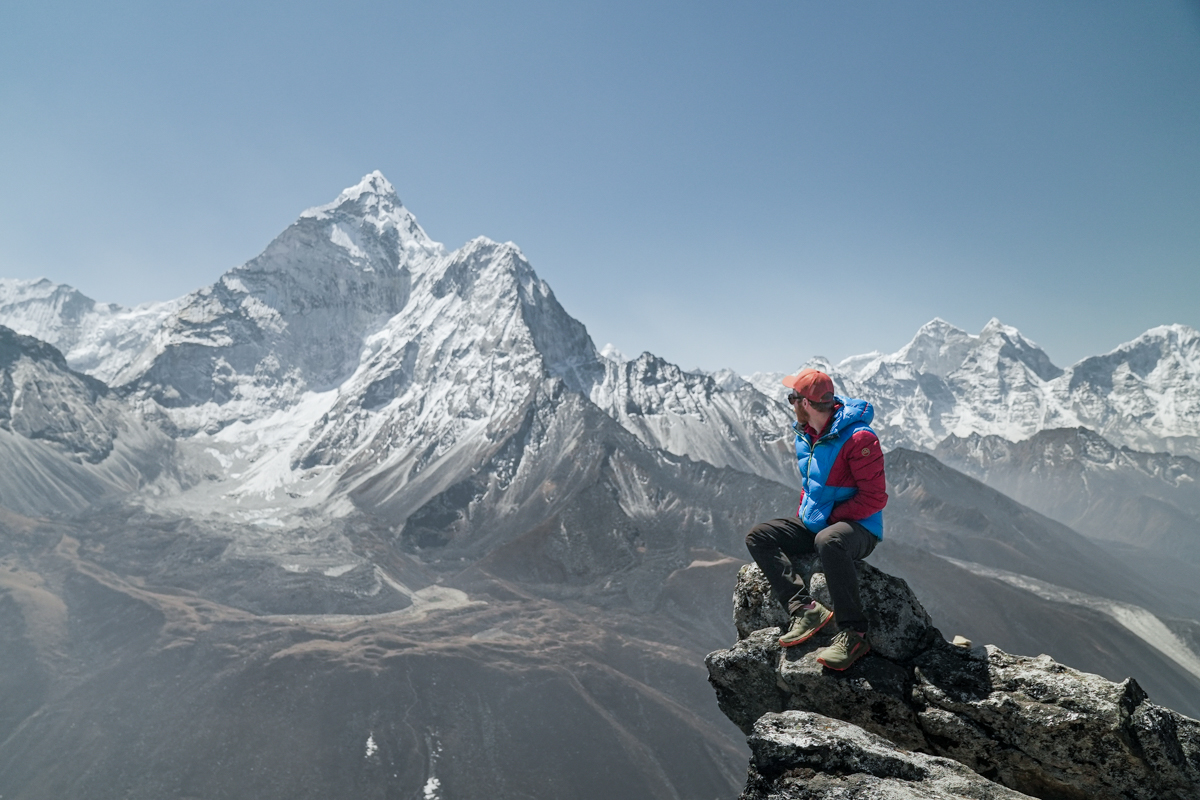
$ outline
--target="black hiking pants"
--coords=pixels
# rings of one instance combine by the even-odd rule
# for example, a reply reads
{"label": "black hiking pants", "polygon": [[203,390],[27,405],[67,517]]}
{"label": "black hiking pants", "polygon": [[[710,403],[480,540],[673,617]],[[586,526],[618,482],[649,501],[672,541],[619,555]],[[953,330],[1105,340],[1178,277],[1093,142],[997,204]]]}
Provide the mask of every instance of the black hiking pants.
{"label": "black hiking pants", "polygon": [[835,621],[839,628],[867,632],[868,625],[860,600],[855,562],[864,558],[872,552],[879,539],[856,521],[837,522],[814,534],[796,518],[780,518],[757,524],[746,536],[747,547],[752,557],[767,578],[775,596],[791,615],[801,613],[802,607],[812,600],[802,574],[796,569],[792,559],[818,554],[832,601]]}

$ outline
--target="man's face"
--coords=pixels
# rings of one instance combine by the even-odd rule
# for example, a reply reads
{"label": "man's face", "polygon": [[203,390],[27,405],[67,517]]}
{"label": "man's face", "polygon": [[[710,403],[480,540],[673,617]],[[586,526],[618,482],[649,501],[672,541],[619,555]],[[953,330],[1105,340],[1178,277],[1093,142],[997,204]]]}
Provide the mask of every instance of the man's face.
{"label": "man's face", "polygon": [[791,404],[795,412],[798,423],[803,427],[808,424],[809,420],[805,399],[794,391],[788,394],[788,400]]}

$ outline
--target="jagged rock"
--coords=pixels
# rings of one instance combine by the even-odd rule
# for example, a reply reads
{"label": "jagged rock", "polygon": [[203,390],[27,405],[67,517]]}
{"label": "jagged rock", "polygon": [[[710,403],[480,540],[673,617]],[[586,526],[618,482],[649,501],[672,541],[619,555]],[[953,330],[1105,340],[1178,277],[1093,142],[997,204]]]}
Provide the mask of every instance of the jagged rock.
{"label": "jagged rock", "polygon": [[783,628],[788,625],[788,614],[772,596],[769,585],[762,571],[755,564],[747,564],[740,568],[733,598],[734,611],[733,615],[739,641],[744,640],[756,631],[773,627]]}
{"label": "jagged rock", "polygon": [[912,669],[881,657],[865,659],[846,672],[848,679],[836,679],[816,661],[816,652],[828,643],[828,637],[818,637],[815,642],[784,649],[777,644],[778,629],[767,629],[739,642],[730,650],[713,652],[708,658],[710,681],[716,690],[719,708],[748,735],[761,714],[792,709],[810,711],[851,722],[910,749],[925,749],[926,742],[909,701],[912,682]]}
{"label": "jagged rock", "polygon": [[[871,629],[872,651],[894,660],[905,660],[928,647],[933,629],[931,618],[904,581],[881,571],[867,563],[860,561],[857,565],[860,594]],[[773,597],[764,575],[755,565],[746,565],[739,572],[739,579],[734,595],[734,620],[739,639],[745,639],[754,632],[769,627],[787,627],[788,614]],[[814,556],[795,565],[802,570],[812,596],[830,608],[832,604],[818,558]]]}
{"label": "jagged rock", "polygon": [[877,800],[937,800],[941,798],[970,798],[974,800],[1016,800],[1029,797],[983,778],[957,761],[904,750],[885,738],[868,733],[857,726],[814,713],[791,711],[764,715],[755,723],[748,742],[752,752],[747,785],[739,800],[831,800],[835,798],[868,797]]}
{"label": "jagged rock", "polygon": [[108,403],[109,388],[96,379],[71,371],[60,351],[49,345],[0,325],[0,429],[10,431],[26,439],[53,443],[76,460],[94,464],[102,462],[112,451],[117,429],[115,404]]}
{"label": "jagged rock", "polygon": [[1007,654],[991,645],[965,652],[955,648],[936,647],[916,659],[912,700],[919,709],[916,720],[937,753],[958,760],[976,771],[1038,797],[1071,798],[1200,798],[1200,722],[1151,703],[1133,678],[1117,683],[1066,667],[1044,655],[1034,658]]}
{"label": "jagged rock", "polygon": [[[901,748],[954,759],[985,778],[1034,797],[1061,800],[1162,800],[1200,797],[1200,722],[1151,703],[1133,678],[1118,684],[1062,666],[1046,656],[1034,658],[1007,654],[994,647],[958,648],[944,641],[904,582],[864,565],[859,572],[864,601],[872,620],[872,640],[882,644],[844,673],[834,673],[818,665],[814,655],[829,639],[825,635],[793,648],[779,648],[775,626],[743,634],[757,622],[775,622],[775,604],[757,568],[743,568],[735,595],[735,617],[741,638],[731,649],[711,653],[706,661],[721,710],[750,737],[756,735],[756,723],[767,713],[797,710],[833,717],[882,737]],[[767,794],[747,797],[823,797],[819,794]],[[890,621],[900,629],[886,632],[881,627]],[[818,597],[819,580],[812,580],[813,594]]]}

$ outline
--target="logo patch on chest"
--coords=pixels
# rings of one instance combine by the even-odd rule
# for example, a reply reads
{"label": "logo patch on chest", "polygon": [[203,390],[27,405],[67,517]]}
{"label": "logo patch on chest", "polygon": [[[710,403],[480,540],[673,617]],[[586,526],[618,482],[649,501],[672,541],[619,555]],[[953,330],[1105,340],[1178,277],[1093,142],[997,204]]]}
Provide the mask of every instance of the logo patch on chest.
{"label": "logo patch on chest", "polygon": [[865,448],[861,451],[861,455],[865,457],[869,455],[870,454],[870,450],[869,448]]}

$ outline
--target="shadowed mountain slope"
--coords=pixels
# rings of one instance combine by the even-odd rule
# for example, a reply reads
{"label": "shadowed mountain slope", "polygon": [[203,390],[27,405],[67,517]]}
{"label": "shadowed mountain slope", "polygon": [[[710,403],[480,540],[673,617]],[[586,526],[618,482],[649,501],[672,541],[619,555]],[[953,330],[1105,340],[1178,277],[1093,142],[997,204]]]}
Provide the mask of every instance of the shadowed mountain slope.
{"label": "shadowed mountain slope", "polygon": [[1200,589],[1195,578],[1200,566],[1200,464],[1190,457],[1117,448],[1086,427],[1043,431],[1024,441],[1011,442],[999,437],[950,437],[939,445],[934,454],[941,460],[1046,515],[1073,528],[1111,552],[1172,598],[1174,613],[1200,618]]}
{"label": "shadowed mountain slope", "polygon": [[57,348],[0,326],[0,458],[5,466],[0,472],[0,506],[25,514],[77,513],[101,502],[127,497],[170,470],[175,444],[154,425],[109,390],[102,382],[71,370]]}

